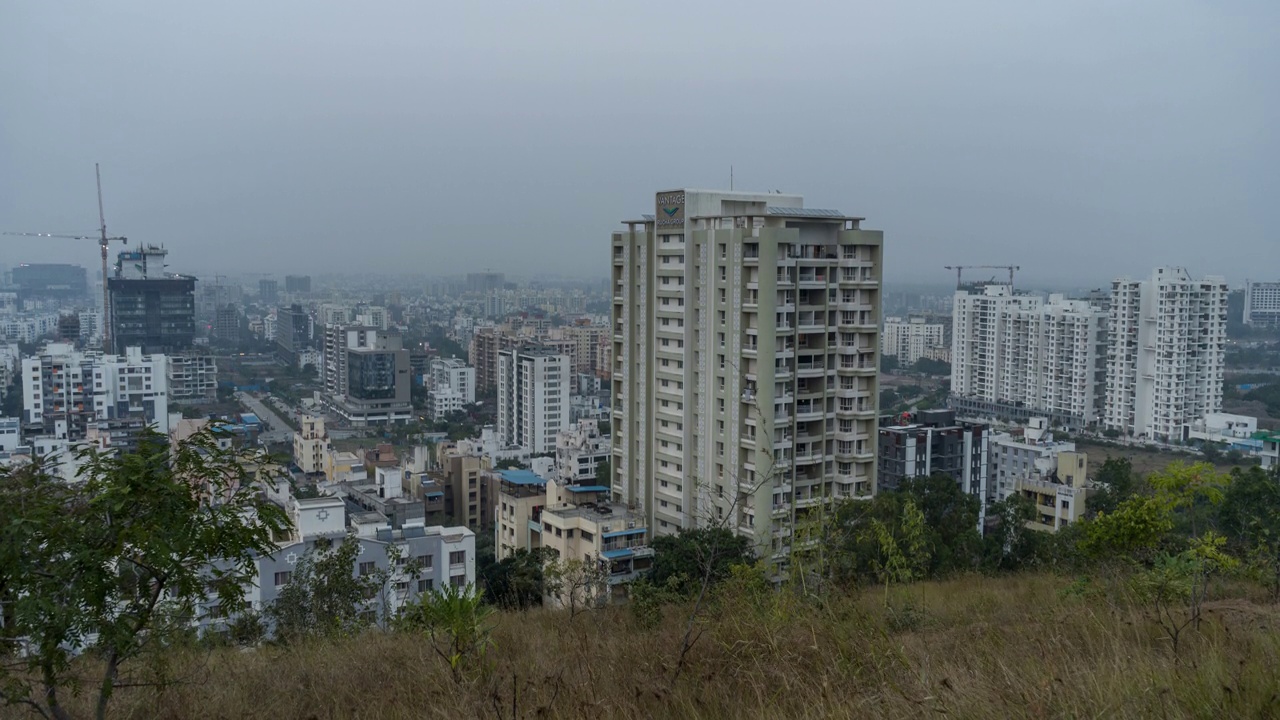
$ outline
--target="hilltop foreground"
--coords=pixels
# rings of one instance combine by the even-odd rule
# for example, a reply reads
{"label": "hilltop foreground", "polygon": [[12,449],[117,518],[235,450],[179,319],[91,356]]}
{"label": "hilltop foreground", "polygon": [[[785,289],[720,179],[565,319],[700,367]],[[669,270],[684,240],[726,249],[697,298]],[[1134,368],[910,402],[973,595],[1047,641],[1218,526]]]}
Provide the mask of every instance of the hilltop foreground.
{"label": "hilltop foreground", "polygon": [[[731,581],[719,589],[692,632],[695,642],[679,662],[690,606],[667,606],[657,627],[645,629],[627,606],[569,615],[545,610],[493,615],[490,651],[456,678],[423,634],[370,632],[353,638],[288,647],[166,650],[167,670],[178,683],[166,689],[122,688],[112,701],[110,716],[124,718],[391,718],[428,717],[553,718],[672,717],[676,718],[879,717],[1280,717],[1280,633],[1275,632],[1280,613],[1261,590],[1243,585],[1217,588],[1199,630],[1185,630],[1175,657],[1170,640],[1140,605],[1114,604],[1104,582],[1029,574],[998,578],[971,577],[892,589],[887,610],[882,589],[813,602]],[[75,716],[88,715],[87,699],[74,699]]]}

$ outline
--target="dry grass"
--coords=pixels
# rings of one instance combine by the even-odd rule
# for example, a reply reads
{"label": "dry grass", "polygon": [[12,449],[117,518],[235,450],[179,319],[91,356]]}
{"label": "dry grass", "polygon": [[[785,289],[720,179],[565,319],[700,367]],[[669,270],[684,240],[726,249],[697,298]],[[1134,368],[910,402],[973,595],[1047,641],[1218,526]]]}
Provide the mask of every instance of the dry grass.
{"label": "dry grass", "polygon": [[1278,610],[1244,588],[1234,588],[1213,604],[1207,620],[1176,661],[1159,631],[1137,609],[1113,606],[1102,594],[1065,592],[1072,582],[1044,574],[998,579],[970,578],[914,586],[894,592],[895,604],[910,603],[920,610],[913,620],[885,612],[879,590],[818,605],[792,596],[734,591],[711,607],[680,678],[672,682],[684,627],[682,608],[667,608],[663,623],[653,630],[639,629],[625,607],[578,615],[543,611],[502,615],[497,620],[487,664],[459,685],[422,636],[371,634],[330,644],[182,655],[175,663],[197,680],[165,691],[127,689],[113,700],[114,718],[472,718],[670,718],[983,717],[1280,717]]}

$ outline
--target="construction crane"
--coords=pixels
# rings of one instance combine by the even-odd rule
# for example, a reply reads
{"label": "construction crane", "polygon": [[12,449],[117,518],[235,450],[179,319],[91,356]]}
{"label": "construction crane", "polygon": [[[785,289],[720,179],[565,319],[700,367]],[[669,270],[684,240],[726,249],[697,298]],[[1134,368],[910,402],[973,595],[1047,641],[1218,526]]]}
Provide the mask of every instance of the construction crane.
{"label": "construction crane", "polygon": [[108,268],[109,243],[116,241],[127,243],[127,237],[108,237],[106,228],[99,165],[95,163],[95,172],[100,220],[99,235],[69,235],[46,233],[20,232],[2,232],[3,235],[54,238],[77,240],[95,240],[99,243],[101,254],[103,294],[103,304],[102,321],[104,354],[110,354],[112,350],[109,313]]}
{"label": "construction crane", "polygon": [[993,265],[970,265],[966,266],[944,266],[944,269],[955,270],[957,277],[957,289],[960,289],[962,285],[962,271],[966,269],[1000,269],[1007,270],[1009,274],[1009,280],[1008,284],[1012,289],[1015,271],[1020,270],[1020,266],[1006,265],[1001,266]]}

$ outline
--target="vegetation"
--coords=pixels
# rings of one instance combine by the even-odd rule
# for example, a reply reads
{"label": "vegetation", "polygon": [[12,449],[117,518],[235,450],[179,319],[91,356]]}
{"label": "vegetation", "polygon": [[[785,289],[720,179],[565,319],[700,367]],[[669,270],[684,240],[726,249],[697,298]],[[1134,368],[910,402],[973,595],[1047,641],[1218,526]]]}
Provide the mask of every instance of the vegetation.
{"label": "vegetation", "polygon": [[[219,449],[212,430],[204,430],[173,450],[165,437],[149,431],[142,433],[137,453],[109,455],[92,448],[81,454],[81,483],[70,486],[51,473],[44,461],[0,471],[0,507],[11,508],[0,517],[0,604],[5,609],[0,637],[0,701],[27,706],[47,718],[71,718],[62,693],[92,688],[93,715],[102,718],[118,687],[165,683],[157,651],[196,623],[230,615],[244,607],[245,584],[255,571],[254,555],[272,550],[275,535],[288,525],[282,510],[261,501],[246,469],[238,452]],[[95,659],[91,674],[73,660],[81,654]]]}

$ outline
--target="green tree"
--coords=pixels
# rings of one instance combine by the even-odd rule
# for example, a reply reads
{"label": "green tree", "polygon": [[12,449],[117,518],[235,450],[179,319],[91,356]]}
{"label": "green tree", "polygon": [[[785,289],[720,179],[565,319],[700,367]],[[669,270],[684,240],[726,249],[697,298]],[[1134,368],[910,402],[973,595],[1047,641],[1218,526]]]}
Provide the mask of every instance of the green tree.
{"label": "green tree", "polygon": [[705,577],[710,585],[729,577],[732,566],[752,563],[754,559],[749,539],[738,535],[723,526],[681,530],[678,534],[653,539],[654,561],[648,580],[655,585],[668,588],[684,596],[692,596],[702,588]]}
{"label": "green tree", "polygon": [[884,600],[885,606],[889,606],[889,589],[891,583],[908,583],[921,578],[928,564],[929,556],[925,535],[924,516],[912,500],[908,499],[904,504],[900,521],[895,528],[879,520],[872,521],[870,528],[880,553],[871,560],[873,568],[885,588]]}
{"label": "green tree", "polygon": [[1256,466],[1243,470],[1235,467],[1219,511],[1220,525],[1229,542],[1229,546],[1240,556],[1247,558],[1248,567],[1258,575],[1271,590],[1273,601],[1280,602],[1280,469],[1274,469],[1270,473]]}
{"label": "green tree", "polygon": [[494,610],[484,604],[482,595],[473,585],[462,588],[449,584],[436,592],[424,594],[417,602],[406,607],[395,624],[400,630],[424,632],[433,651],[449,666],[454,682],[463,682],[468,664],[482,659],[492,644],[489,618]]}
{"label": "green tree", "polygon": [[611,465],[610,460],[606,458],[600,461],[597,466],[596,479],[597,484],[608,488],[612,484],[611,475]]}
{"label": "green tree", "polygon": [[988,516],[996,518],[995,528],[983,536],[984,554],[984,565],[988,570],[999,571],[1022,570],[1033,566],[1043,559],[1050,535],[1029,528],[1026,524],[1035,518],[1037,513],[1032,502],[1025,497],[1011,495],[1004,500],[993,504],[988,511]]}
{"label": "green tree", "polygon": [[362,575],[355,572],[360,543],[356,538],[348,536],[336,545],[324,539],[318,540],[312,549],[298,559],[289,580],[267,611],[267,615],[274,620],[276,637],[286,642],[308,637],[331,637],[352,635],[375,624],[377,615],[376,599],[384,590],[389,579],[389,570],[380,570]]}
{"label": "green tree", "polygon": [[582,610],[600,607],[606,603],[609,597],[607,561],[574,558],[570,559],[553,558],[544,565],[543,572],[544,587],[548,596],[555,598],[560,605],[569,609],[571,620]]}
{"label": "green tree", "polygon": [[246,588],[256,572],[256,556],[274,550],[273,538],[289,524],[282,510],[260,499],[259,488],[246,468],[256,468],[264,458],[219,448],[213,430],[207,429],[172,448],[167,438],[149,430],[142,432],[136,453],[111,454],[90,449],[78,455],[82,465],[77,486],[62,482],[44,462],[0,471],[0,596],[5,618],[0,635],[0,657],[21,658],[16,665],[0,665],[0,696],[6,704],[25,704],[46,717],[69,718],[58,692],[80,686],[72,659],[84,653],[101,659],[101,674],[96,680],[96,717],[103,718],[118,683],[144,670],[135,662],[146,648],[165,642],[167,632],[191,628],[196,621],[230,615],[243,608]]}
{"label": "green tree", "polygon": [[898,370],[899,364],[897,356],[888,355],[882,355],[880,363],[880,373],[891,374]]}
{"label": "green tree", "polygon": [[1101,512],[1114,512],[1120,504],[1138,492],[1140,484],[1132,469],[1131,463],[1128,459],[1116,457],[1108,457],[1095,476],[1095,486],[1099,489],[1087,499],[1087,508],[1090,513],[1095,514]]}
{"label": "green tree", "polygon": [[545,592],[543,569],[549,559],[545,547],[532,550],[520,548],[510,555],[481,569],[481,576],[486,602],[507,609],[524,610],[542,605]]}

